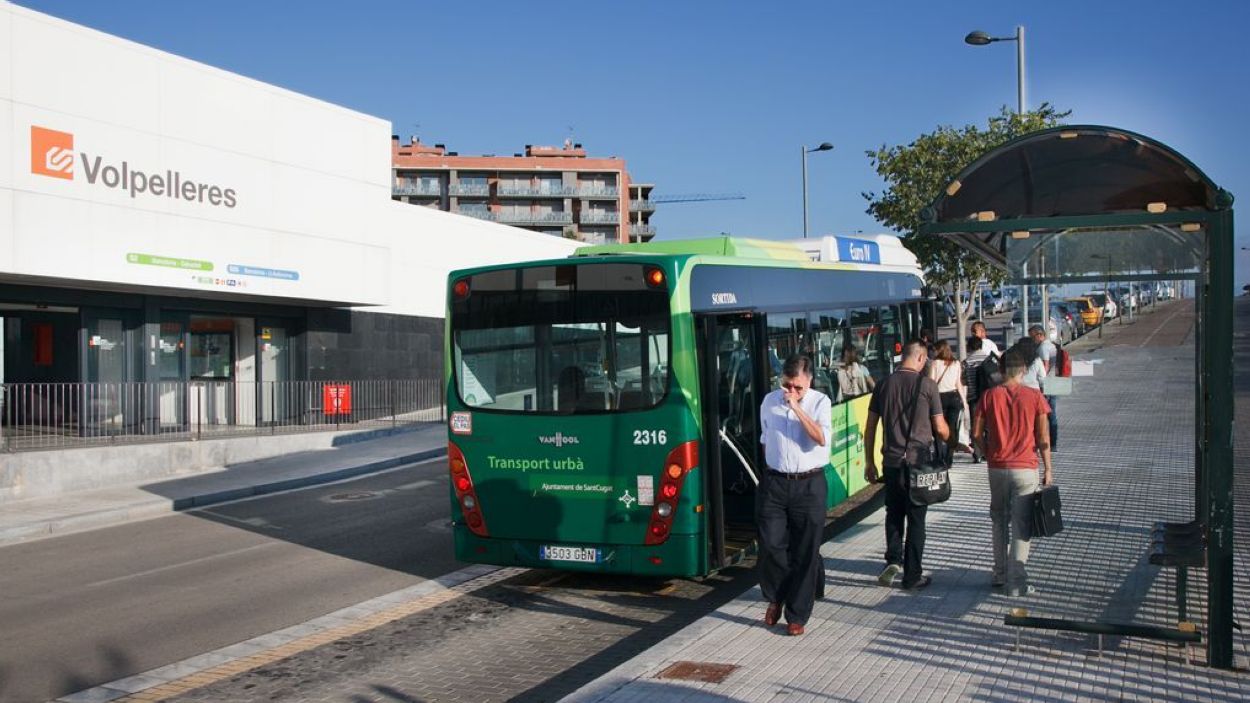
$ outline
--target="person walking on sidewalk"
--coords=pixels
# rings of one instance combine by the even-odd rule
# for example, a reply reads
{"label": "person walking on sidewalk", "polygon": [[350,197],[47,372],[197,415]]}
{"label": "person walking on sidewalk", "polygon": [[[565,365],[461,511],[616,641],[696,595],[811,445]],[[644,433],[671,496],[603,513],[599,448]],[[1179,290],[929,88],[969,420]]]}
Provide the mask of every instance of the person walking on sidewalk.
{"label": "person walking on sidewalk", "polygon": [[[1035,325],[1030,328],[1030,335],[1037,344],[1037,358],[1041,363],[1042,369],[1041,390],[1045,394],[1045,377],[1059,374],[1056,368],[1056,362],[1058,351],[1056,344],[1047,338],[1044,329],[1039,325]],[[1048,416],[1049,440],[1051,451],[1057,451],[1057,442],[1058,426],[1056,397],[1052,395],[1044,395],[1050,407],[1050,412]]]}
{"label": "person walking on sidewalk", "polygon": [[982,340],[981,345],[987,355],[1000,355],[1000,351],[996,343],[988,337],[987,329],[983,321],[978,320],[973,323],[971,329],[972,337],[977,338]]}
{"label": "person walking on sidewalk", "polygon": [[927,376],[936,383],[940,396],[944,419],[951,430],[949,441],[937,443],[937,458],[949,469],[953,464],[953,457],[959,442],[957,429],[960,425],[960,418],[965,406],[966,387],[963,378],[963,367],[957,359],[947,340],[940,340],[933,346],[933,359],[928,368]]}
{"label": "person walking on sidewalk", "polygon": [[974,442],[983,443],[979,448],[987,458],[994,562],[991,584],[995,588],[1007,587],[1009,596],[1034,594],[1035,588],[1028,583],[1026,568],[1030,547],[1030,497],[1038,489],[1038,454],[1040,450],[1043,467],[1042,485],[1049,485],[1054,481],[1046,418],[1050,408],[1040,391],[1025,386],[1022,382],[1030,363],[1019,351],[1012,349],[1004,357],[1006,379],[1003,384],[985,392],[979,400],[973,428]]}
{"label": "person walking on sidewalk", "polygon": [[[973,336],[968,341],[967,346],[968,354],[964,362],[967,405],[969,412],[969,422],[971,426],[971,418],[975,417],[976,405],[980,395],[983,391],[979,382],[979,370],[982,364],[992,357],[985,345],[985,340],[979,337]],[[982,460],[976,443],[970,441],[973,463],[978,463]],[[995,364],[998,357],[994,356]]]}
{"label": "person walking on sidewalk", "polygon": [[789,635],[801,635],[813,609],[817,591],[822,590],[824,571],[819,553],[826,512],[827,483],[823,469],[830,462],[831,404],[829,397],[811,387],[814,371],[811,360],[804,356],[790,356],[782,366],[781,388],[767,394],[761,405],[761,435],[767,467],[757,494],[757,519],[760,549],[758,564],[762,596],[769,602],[764,620],[768,627],[775,625],[784,611]]}
{"label": "person walking on sidewalk", "polygon": [[[906,466],[910,463],[921,463],[936,441],[947,441],[951,432],[944,418],[938,386],[923,373],[927,360],[927,349],[923,340],[913,339],[904,346],[902,363],[896,371],[876,386],[870,400],[864,440],[867,454],[865,477],[871,484],[882,480],[884,485],[886,512],[886,566],[877,580],[882,586],[891,586],[901,573],[903,589],[916,590],[928,586],[932,579],[922,573],[922,561],[925,542],[925,520],[928,506],[913,504],[909,496]],[[878,421],[883,425],[882,455],[884,472],[879,476],[874,449]]]}

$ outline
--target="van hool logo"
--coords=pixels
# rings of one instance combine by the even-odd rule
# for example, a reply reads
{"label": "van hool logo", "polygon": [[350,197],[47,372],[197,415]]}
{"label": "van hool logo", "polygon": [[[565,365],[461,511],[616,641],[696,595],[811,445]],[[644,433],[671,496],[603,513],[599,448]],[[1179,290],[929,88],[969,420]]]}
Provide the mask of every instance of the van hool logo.
{"label": "van hool logo", "polygon": [[545,436],[537,436],[540,443],[554,446],[560,448],[566,445],[575,445],[580,443],[578,436],[563,435],[560,431],[553,435]]}
{"label": "van hool logo", "polygon": [[[237,206],[237,195],[234,189],[195,181],[186,177],[179,171],[170,169],[163,172],[134,169],[125,159],[118,164],[105,161],[103,157],[82,151],[77,153],[81,166],[81,171],[88,184],[127,191],[132,199],[142,194],[230,208]],[[75,151],[73,134],[31,125],[31,170],[33,174],[68,180],[75,180]]]}

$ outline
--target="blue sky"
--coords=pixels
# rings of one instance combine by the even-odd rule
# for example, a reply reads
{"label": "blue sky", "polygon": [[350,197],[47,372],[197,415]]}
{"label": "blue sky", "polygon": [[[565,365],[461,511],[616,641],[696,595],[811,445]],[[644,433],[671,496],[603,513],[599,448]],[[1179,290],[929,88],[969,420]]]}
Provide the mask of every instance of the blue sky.
{"label": "blue sky", "polygon": [[[1002,37],[1025,25],[1030,107],[1045,101],[1072,112],[1069,122],[1114,125],[1153,136],[1188,156],[1216,182],[1239,197],[1239,209],[1250,214],[1250,153],[1243,126],[1250,122],[1250,50],[1242,35],[1250,22],[1250,3],[1238,1],[961,2],[649,2],[401,2],[397,0],[318,2],[21,0],[19,4],[206,63],[391,120],[395,132],[466,153],[512,154],[527,144],[557,144],[570,135],[593,154],[622,156],[636,181],[654,182],[657,193],[742,192],[747,200],[662,206],[653,220],[662,238],[728,233],[779,238],[801,235],[800,145],[831,141],[837,150],[809,156],[809,207],[812,233],[882,231],[866,212],[862,192],[881,189],[863,151],[882,145],[904,143],[940,124],[979,123],[1016,99],[1014,43],[970,47],[961,38],[975,28]],[[1238,251],[1237,286],[1250,282],[1250,251]],[[1250,236],[1239,235],[1237,245],[1250,247]]]}

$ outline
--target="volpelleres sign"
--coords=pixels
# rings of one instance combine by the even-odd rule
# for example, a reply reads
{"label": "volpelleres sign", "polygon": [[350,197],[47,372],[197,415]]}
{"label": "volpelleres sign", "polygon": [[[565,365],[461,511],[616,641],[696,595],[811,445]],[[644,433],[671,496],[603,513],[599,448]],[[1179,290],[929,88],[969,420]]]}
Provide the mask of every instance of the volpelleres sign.
{"label": "volpelleres sign", "polygon": [[195,181],[186,177],[178,170],[148,171],[133,168],[125,159],[118,164],[107,161],[101,156],[79,151],[75,160],[74,134],[31,125],[31,170],[33,174],[68,180],[76,179],[76,166],[81,166],[80,172],[88,184],[127,191],[132,199],[144,195],[167,197],[186,201],[230,208],[237,206],[237,198],[235,189]]}

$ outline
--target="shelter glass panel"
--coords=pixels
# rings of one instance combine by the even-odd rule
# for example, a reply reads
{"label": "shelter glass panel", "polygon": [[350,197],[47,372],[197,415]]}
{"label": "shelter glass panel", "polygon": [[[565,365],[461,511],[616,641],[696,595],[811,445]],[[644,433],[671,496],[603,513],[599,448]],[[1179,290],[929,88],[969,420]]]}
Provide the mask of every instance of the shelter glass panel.
{"label": "shelter glass panel", "polygon": [[1016,233],[1005,240],[1006,256],[1010,278],[1017,283],[1050,283],[1185,279],[1197,275],[1204,247],[1205,235],[1196,223],[1191,225],[1144,225],[1123,227],[1067,229]]}

